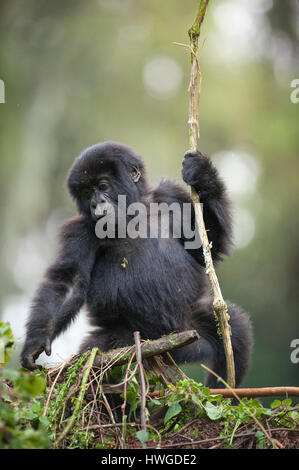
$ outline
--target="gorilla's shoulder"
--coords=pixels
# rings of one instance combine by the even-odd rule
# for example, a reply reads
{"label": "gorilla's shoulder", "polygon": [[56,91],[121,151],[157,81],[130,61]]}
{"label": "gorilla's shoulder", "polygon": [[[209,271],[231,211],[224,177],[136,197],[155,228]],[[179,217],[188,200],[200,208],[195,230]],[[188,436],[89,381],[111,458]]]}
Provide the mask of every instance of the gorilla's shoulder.
{"label": "gorilla's shoulder", "polygon": [[153,202],[166,202],[169,200],[175,200],[179,202],[190,202],[190,197],[189,193],[185,187],[181,184],[177,183],[176,181],[169,178],[163,178],[157,185],[152,188],[152,198]]}
{"label": "gorilla's shoulder", "polygon": [[63,242],[68,240],[81,239],[90,234],[90,228],[86,220],[83,216],[79,215],[65,221],[60,228],[59,236],[61,241]]}

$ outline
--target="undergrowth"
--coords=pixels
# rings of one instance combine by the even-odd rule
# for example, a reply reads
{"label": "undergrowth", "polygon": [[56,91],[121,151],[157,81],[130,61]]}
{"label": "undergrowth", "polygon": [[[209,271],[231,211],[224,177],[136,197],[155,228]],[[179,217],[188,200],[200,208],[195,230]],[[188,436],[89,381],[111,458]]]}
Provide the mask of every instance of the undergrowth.
{"label": "undergrowth", "polygon": [[1,367],[0,388],[0,448],[100,448],[104,449],[145,447],[150,448],[200,448],[204,447],[213,448],[268,448],[299,447],[299,407],[289,398],[274,401],[268,409],[259,400],[244,398],[237,403],[218,395],[211,395],[208,388],[187,377],[177,368],[173,369],[163,364],[163,374],[159,374],[159,367],[154,370],[145,362],[146,392],[146,426],[142,429],[140,425],[140,409],[141,397],[138,374],[133,357],[129,365],[115,366],[111,364],[101,367],[93,362],[92,352],[87,352],[80,356],[75,356],[53,369],[32,372],[11,369],[6,365],[13,348],[13,338],[8,323],[0,323],[0,335],[4,351]]}

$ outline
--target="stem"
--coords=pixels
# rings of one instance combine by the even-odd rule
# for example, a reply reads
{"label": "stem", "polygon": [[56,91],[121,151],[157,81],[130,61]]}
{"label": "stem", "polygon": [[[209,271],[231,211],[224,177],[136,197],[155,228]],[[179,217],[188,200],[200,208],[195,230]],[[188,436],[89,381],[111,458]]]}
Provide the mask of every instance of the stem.
{"label": "stem", "polygon": [[143,369],[142,358],[140,340],[140,332],[135,330],[134,335],[135,342],[136,348],[136,358],[138,366],[139,371],[140,387],[141,402],[140,406],[140,410],[141,426],[142,430],[146,430],[146,386],[144,376],[144,371]]}
{"label": "stem", "polygon": [[74,411],[67,425],[62,433],[56,441],[56,445],[68,434],[74,424],[79,413],[81,409],[84,397],[87,387],[87,381],[89,377],[90,371],[94,363],[96,355],[98,351],[98,348],[93,348],[90,354],[88,361],[86,365],[80,388],[80,392],[75,405]]}
{"label": "stem", "polygon": [[[221,335],[223,340],[226,359],[227,373],[227,380],[231,388],[235,388],[235,370],[233,352],[231,342],[231,330],[228,321],[229,318],[226,304],[223,298],[213,263],[210,244],[206,231],[198,193],[191,187],[191,198],[194,206],[196,221],[202,245],[206,268],[206,272],[209,277],[213,293],[214,300],[213,304],[216,320],[219,324]],[[189,129],[189,143],[191,150],[197,150],[197,144],[199,137],[199,123],[198,116],[201,81],[201,75],[199,63],[198,44],[200,33],[200,28],[204,19],[209,0],[201,0],[195,21],[189,30],[191,57],[191,69],[189,89],[189,115],[188,119]]]}

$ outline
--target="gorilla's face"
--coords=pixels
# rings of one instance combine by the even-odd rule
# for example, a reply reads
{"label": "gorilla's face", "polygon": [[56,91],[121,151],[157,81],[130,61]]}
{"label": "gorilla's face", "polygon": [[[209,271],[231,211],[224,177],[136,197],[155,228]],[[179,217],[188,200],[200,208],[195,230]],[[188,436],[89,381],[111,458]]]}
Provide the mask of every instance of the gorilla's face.
{"label": "gorilla's face", "polygon": [[108,177],[99,177],[98,181],[94,186],[90,187],[90,186],[82,190],[81,199],[81,205],[83,205],[85,209],[84,211],[87,215],[88,211],[92,219],[96,222],[100,218],[104,216],[109,214],[113,209],[114,211],[115,202],[113,202],[113,189]]}
{"label": "gorilla's face", "polygon": [[70,171],[67,183],[70,192],[77,204],[79,212],[95,222],[102,217],[117,209],[118,203],[118,195],[126,196],[126,203],[127,205],[140,200],[140,196],[145,192],[146,184],[144,174],[144,168],[141,160],[132,150],[125,146],[112,142],[105,142],[105,143],[94,145],[83,152],[75,161],[73,166]]}

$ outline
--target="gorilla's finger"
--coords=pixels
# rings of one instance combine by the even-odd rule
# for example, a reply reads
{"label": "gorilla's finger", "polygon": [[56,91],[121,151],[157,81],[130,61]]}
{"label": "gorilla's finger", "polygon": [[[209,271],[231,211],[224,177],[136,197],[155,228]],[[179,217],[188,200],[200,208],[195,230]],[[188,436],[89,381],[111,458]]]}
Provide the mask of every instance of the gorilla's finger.
{"label": "gorilla's finger", "polygon": [[51,343],[50,338],[47,338],[45,344],[45,351],[48,357],[49,356],[51,355]]}
{"label": "gorilla's finger", "polygon": [[44,346],[40,346],[37,350],[32,353],[31,355],[34,361],[36,360],[45,349]]}
{"label": "gorilla's finger", "polygon": [[29,354],[23,358],[22,362],[22,366],[27,369],[32,371],[37,369],[41,369],[43,367],[35,363],[35,359],[34,359],[32,354]]}

